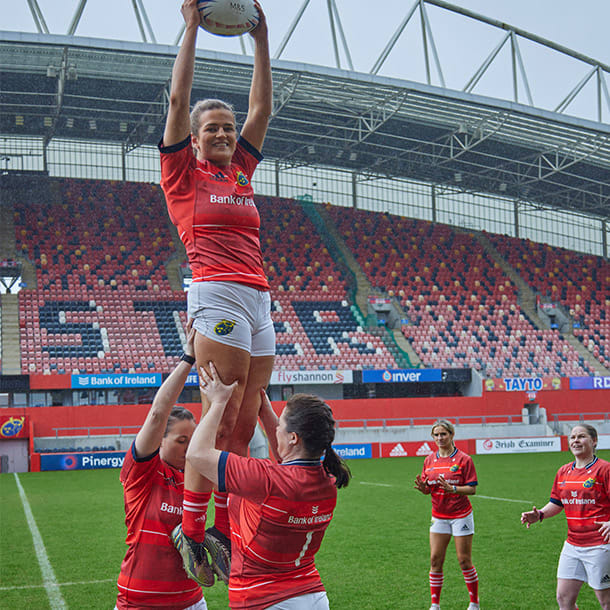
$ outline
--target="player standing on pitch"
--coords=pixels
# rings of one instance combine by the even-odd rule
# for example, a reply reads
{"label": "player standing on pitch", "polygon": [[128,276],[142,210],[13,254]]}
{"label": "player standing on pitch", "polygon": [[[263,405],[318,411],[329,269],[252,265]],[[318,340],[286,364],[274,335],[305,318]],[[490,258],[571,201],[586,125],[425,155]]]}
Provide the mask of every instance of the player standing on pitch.
{"label": "player standing on pitch", "polygon": [[236,384],[223,385],[213,364],[208,364],[209,375],[203,368],[200,374],[201,390],[210,403],[210,408],[197,427],[187,454],[187,461],[220,489],[230,493],[229,513],[233,548],[233,554],[229,585],[229,602],[232,609],[263,610],[329,610],[328,598],[313,560],[332,518],[337,498],[337,489],[348,485],[351,475],[349,469],[332,448],[335,432],[335,422],[330,407],[315,395],[296,394],[289,399],[279,420],[262,388],[260,419],[267,436],[272,454],[278,462],[244,457],[214,448],[217,430]]}
{"label": "player standing on pitch", "polygon": [[589,424],[580,424],[573,427],[569,436],[569,447],[574,457],[574,461],[561,467],[557,472],[551,493],[550,501],[540,510],[535,507],[530,511],[522,513],[520,521],[528,527],[532,524],[554,516],[565,510],[568,529],[568,535],[561,552],[557,572],[557,602],[561,610],[575,610],[577,598],[583,583],[588,583],[594,590],[603,610],[610,610],[610,463],[597,457],[595,453],[598,437],[596,429]]}
{"label": "player standing on pitch", "polygon": [[471,457],[456,447],[453,441],[455,431],[452,423],[441,418],[433,424],[431,433],[439,451],[426,456],[421,474],[415,478],[415,488],[424,494],[431,494],[432,504],[432,522],[430,528],[430,567],[429,580],[431,596],[431,610],[440,610],[440,597],[443,584],[443,566],[447,548],[453,535],[457,556],[469,594],[470,602],[467,610],[479,610],[478,583],[478,574],[472,562],[472,545],[474,530],[474,523],[471,503],[467,496],[476,494],[477,478],[475,468]]}
{"label": "player standing on pitch", "polygon": [[[181,9],[186,26],[184,37],[173,67],[168,115],[160,148],[162,177],[161,184],[166,197],[169,214],[185,246],[193,276],[188,295],[188,311],[196,331],[195,352],[198,369],[213,361],[222,380],[236,384],[218,428],[217,447],[245,457],[254,431],[261,403],[259,389],[268,385],[274,361],[275,334],[270,312],[269,285],[265,276],[259,238],[260,218],[255,204],[251,178],[262,158],[261,151],[272,109],[272,81],[266,18],[259,3],[255,0],[260,19],[258,24],[250,33],[255,42],[254,62],[247,116],[239,135],[232,107],[221,100],[199,100],[190,113],[190,101],[194,75],[196,42],[200,21],[196,0],[185,0]],[[213,484],[187,464],[185,474],[183,525],[174,532],[174,543],[184,558],[185,569],[204,586],[214,585],[214,573],[209,566],[206,551],[210,554],[213,570],[227,583],[230,566],[230,547],[226,492],[215,491],[215,525],[206,531],[204,526]],[[203,412],[209,408],[208,398],[202,394]]]}

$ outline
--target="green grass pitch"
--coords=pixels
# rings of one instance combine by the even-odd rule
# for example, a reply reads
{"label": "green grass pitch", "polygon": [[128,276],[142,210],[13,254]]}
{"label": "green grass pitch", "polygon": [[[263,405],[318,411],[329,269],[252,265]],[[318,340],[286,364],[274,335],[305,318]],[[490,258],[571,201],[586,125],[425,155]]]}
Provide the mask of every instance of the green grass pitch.
{"label": "green grass pitch", "polygon": [[[317,565],[327,589],[332,610],[425,610],[429,607],[428,572],[428,528],[430,517],[430,499],[413,490],[413,478],[421,471],[422,457],[349,461],[354,477],[348,489],[340,490],[336,514],[317,557]],[[554,598],[557,559],[567,531],[563,514],[527,530],[518,522],[521,511],[546,504],[556,469],[571,458],[570,454],[549,453],[543,454],[474,456],[479,481],[478,494],[473,499],[476,531],[472,558],[479,574],[482,610],[499,609],[549,610],[557,607]],[[72,610],[109,610],[115,604],[117,575],[126,547],[122,491],[117,470],[32,473],[19,475],[65,603]],[[0,562],[0,607],[7,609],[42,610],[51,608],[14,475],[4,474],[0,476],[0,531],[2,543]],[[443,610],[466,610],[469,598],[451,545],[445,563],[445,581],[441,601]],[[226,586],[221,583],[205,591],[209,610],[228,608]],[[579,598],[580,610],[600,608],[593,593],[585,584]],[[610,460],[610,451],[600,451],[598,456]]]}

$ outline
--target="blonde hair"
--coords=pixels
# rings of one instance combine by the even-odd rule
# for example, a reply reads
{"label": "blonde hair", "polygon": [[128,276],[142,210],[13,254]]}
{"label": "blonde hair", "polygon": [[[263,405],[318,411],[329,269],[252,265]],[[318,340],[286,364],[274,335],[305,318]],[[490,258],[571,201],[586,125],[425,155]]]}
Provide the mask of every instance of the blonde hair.
{"label": "blonde hair", "polygon": [[446,430],[452,435],[456,434],[455,433],[455,429],[452,423],[445,419],[438,419],[433,423],[431,430],[431,434],[433,434],[436,427],[442,427]]}
{"label": "blonde hair", "polygon": [[201,115],[205,112],[209,110],[221,109],[228,110],[232,115],[235,123],[235,113],[232,105],[219,99],[206,99],[196,102],[190,114],[191,133],[195,135],[198,133],[201,121]]}

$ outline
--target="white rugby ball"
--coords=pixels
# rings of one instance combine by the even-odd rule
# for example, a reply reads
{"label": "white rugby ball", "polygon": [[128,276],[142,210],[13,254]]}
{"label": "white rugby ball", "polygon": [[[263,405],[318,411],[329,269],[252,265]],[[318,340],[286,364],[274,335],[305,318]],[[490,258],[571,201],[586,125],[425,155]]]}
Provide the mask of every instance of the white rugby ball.
{"label": "white rugby ball", "polygon": [[213,34],[223,36],[234,36],[241,35],[254,29],[259,21],[259,14],[254,4],[253,0],[198,0],[197,4],[200,15],[200,23],[202,28]]}

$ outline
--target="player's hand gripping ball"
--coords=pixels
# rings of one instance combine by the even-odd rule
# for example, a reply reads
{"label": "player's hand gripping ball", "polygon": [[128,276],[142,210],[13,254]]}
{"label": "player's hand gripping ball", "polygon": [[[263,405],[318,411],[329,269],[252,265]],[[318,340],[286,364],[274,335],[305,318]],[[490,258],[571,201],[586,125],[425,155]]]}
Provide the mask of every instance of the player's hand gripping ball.
{"label": "player's hand gripping ball", "polygon": [[197,4],[200,15],[201,27],[212,34],[223,36],[234,36],[241,35],[254,29],[259,21],[259,15],[253,0],[198,0]]}

